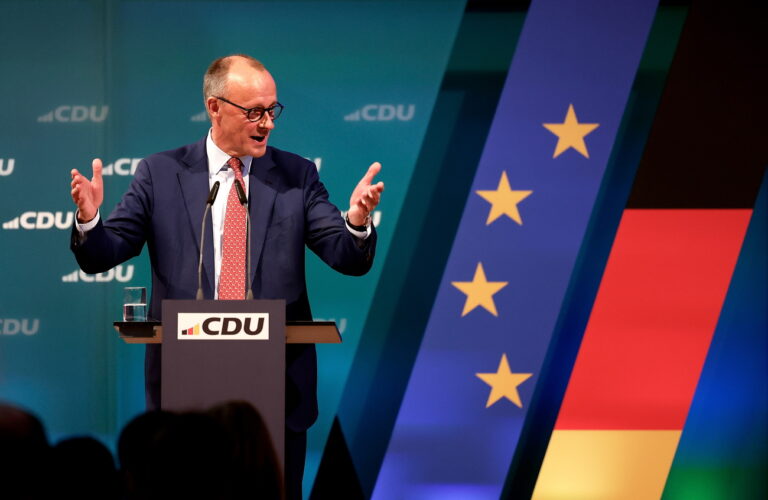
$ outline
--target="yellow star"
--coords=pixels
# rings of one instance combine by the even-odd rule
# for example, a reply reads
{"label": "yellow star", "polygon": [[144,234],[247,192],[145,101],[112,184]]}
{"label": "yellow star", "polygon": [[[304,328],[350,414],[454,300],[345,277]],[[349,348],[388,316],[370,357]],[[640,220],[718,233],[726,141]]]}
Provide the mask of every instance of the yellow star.
{"label": "yellow star", "polygon": [[564,123],[544,123],[543,126],[552,133],[558,136],[558,140],[553,157],[556,158],[569,148],[573,148],[587,158],[590,158],[583,138],[590,133],[600,125],[597,123],[579,123],[572,104],[570,104],[565,119]]}
{"label": "yellow star", "polygon": [[506,215],[520,225],[522,225],[521,217],[517,205],[523,200],[529,196],[533,191],[527,190],[511,190],[506,171],[503,171],[498,185],[497,190],[479,190],[475,192],[487,201],[492,205],[485,225],[489,225],[503,215]]}
{"label": "yellow star", "polygon": [[493,297],[493,295],[508,284],[508,282],[488,282],[485,275],[482,263],[478,263],[476,269],[472,282],[452,282],[452,285],[467,295],[464,307],[461,316],[463,317],[480,305],[495,316],[498,316]]}
{"label": "yellow star", "polygon": [[486,405],[486,409],[502,398],[506,398],[520,408],[522,408],[522,404],[518,390],[518,386],[533,375],[530,373],[511,373],[506,354],[503,354],[498,368],[496,373],[476,373],[476,376],[492,387]]}

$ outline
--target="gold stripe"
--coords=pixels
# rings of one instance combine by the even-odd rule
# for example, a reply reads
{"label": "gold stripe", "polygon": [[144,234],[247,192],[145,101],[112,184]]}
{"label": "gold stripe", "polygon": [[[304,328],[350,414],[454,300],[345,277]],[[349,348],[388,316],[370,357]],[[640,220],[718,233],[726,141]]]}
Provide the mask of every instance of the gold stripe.
{"label": "gold stripe", "polygon": [[561,499],[608,500],[656,500],[661,497],[681,433],[676,430],[555,430],[552,435],[532,498],[539,500]]}

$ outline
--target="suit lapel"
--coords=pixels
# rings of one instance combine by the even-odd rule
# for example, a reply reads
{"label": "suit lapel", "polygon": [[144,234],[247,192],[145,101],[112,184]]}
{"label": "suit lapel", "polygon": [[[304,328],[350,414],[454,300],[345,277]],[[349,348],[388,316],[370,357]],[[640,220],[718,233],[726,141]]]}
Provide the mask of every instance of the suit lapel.
{"label": "suit lapel", "polygon": [[263,157],[253,159],[249,174],[249,211],[251,222],[251,236],[250,253],[251,257],[250,284],[254,281],[259,261],[263,250],[265,238],[277,192],[278,184],[277,168],[272,158],[269,148]]}
{"label": "suit lapel", "polygon": [[[178,174],[178,178],[191,229],[194,235],[195,247],[199,255],[200,247],[201,225],[206,206],[206,202],[209,191],[209,177],[207,156],[205,148],[205,138],[191,147],[189,152],[181,160],[187,167]],[[211,216],[209,212],[206,221],[203,269],[208,285],[205,290],[205,297],[213,299],[214,277],[214,257]]]}

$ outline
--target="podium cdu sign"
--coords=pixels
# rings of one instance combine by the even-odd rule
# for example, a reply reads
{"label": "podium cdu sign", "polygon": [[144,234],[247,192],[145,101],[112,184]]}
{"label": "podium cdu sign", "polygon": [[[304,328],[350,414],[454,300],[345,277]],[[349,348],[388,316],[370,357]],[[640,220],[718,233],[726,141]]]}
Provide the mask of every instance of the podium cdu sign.
{"label": "podium cdu sign", "polygon": [[[162,306],[163,329],[162,358],[161,405],[163,409],[172,411],[203,410],[217,404],[235,400],[248,401],[259,411],[264,419],[281,463],[283,459],[285,408],[285,300],[165,300]],[[188,340],[210,340],[207,342],[196,342]]]}
{"label": "podium cdu sign", "polygon": [[197,339],[201,340],[232,339],[255,340],[269,340],[269,313],[257,313],[239,314],[235,313],[223,314],[197,313],[179,313],[177,322],[178,326],[177,335],[178,340],[192,340]]}

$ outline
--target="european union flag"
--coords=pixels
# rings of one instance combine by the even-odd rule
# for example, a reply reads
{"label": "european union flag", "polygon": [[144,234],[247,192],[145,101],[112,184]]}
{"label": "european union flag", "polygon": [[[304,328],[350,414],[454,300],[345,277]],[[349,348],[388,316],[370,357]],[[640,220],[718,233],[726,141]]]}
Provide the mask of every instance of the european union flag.
{"label": "european union flag", "polygon": [[446,268],[373,496],[377,498],[498,498],[505,479],[575,263],[656,8],[653,0],[560,2],[552,0],[534,0],[530,8]]}

